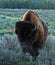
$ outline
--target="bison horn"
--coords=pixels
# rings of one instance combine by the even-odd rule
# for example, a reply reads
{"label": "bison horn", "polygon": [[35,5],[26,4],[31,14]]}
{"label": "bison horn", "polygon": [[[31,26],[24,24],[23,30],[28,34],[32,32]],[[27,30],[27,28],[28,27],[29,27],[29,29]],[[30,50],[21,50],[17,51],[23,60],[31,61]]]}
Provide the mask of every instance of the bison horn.
{"label": "bison horn", "polygon": [[32,31],[36,31],[37,29],[36,25],[34,25],[34,29],[33,27]]}

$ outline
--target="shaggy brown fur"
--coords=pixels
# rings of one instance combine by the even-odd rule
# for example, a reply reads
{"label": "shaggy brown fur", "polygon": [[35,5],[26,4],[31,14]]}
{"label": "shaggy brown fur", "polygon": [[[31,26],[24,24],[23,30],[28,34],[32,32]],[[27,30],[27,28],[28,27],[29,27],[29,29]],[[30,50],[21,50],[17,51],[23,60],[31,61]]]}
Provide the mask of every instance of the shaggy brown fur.
{"label": "shaggy brown fur", "polygon": [[[45,43],[45,42],[47,38],[48,33],[48,29],[46,23],[45,23],[39,18],[38,14],[37,14],[32,11],[29,11],[25,13],[23,17],[22,21],[16,23],[16,33],[18,37],[19,39],[20,37],[20,41],[25,41],[25,43],[20,44],[23,46],[24,46],[26,47],[22,49],[24,50],[22,51],[27,52],[25,51],[30,52],[31,55],[36,58],[37,55],[38,57],[39,52],[38,54],[38,49],[42,48]],[[36,30],[32,29],[36,26]],[[34,30],[34,31],[33,32],[33,30]]]}
{"label": "shaggy brown fur", "polygon": [[[34,41],[32,41],[32,45],[33,43],[36,42],[37,39],[40,41],[41,46],[43,46],[44,43],[46,39],[45,38],[47,38],[48,30],[47,30],[47,24],[42,21],[39,17],[38,14],[33,12],[33,11],[29,11],[24,14],[22,21],[26,22],[25,21],[30,21],[35,24],[34,25],[36,25],[36,27],[38,27],[39,35],[36,35],[36,39]],[[44,38],[44,36],[46,35],[46,37]],[[44,30],[46,28],[46,30]],[[46,34],[44,34],[46,32]],[[39,37],[38,36],[39,36]],[[38,38],[37,37],[38,37]],[[38,38],[39,38],[39,39]],[[45,40],[44,40],[45,39]]]}

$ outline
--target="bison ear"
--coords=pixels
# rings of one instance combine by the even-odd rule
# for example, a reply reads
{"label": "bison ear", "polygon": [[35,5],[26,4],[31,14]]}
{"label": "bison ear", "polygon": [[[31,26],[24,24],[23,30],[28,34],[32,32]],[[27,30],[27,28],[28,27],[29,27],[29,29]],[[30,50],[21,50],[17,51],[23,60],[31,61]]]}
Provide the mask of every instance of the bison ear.
{"label": "bison ear", "polygon": [[19,22],[16,22],[15,27],[15,33],[18,34],[18,27],[19,29],[18,25],[19,27]]}

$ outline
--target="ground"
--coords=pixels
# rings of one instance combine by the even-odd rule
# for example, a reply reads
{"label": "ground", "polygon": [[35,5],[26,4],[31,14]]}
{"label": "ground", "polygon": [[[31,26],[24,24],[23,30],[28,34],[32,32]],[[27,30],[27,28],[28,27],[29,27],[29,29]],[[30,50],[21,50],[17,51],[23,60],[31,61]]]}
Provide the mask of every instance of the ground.
{"label": "ground", "polygon": [[[28,9],[0,9],[0,32],[6,32],[14,29],[15,27],[15,23],[18,21],[16,20],[21,20],[23,15],[27,10],[28,12]],[[39,9],[41,10],[35,10],[35,12],[37,12],[42,19],[46,22],[48,22],[48,26],[50,34],[50,35],[54,35],[55,37],[55,10],[43,10]],[[0,35],[1,37],[1,33]]]}

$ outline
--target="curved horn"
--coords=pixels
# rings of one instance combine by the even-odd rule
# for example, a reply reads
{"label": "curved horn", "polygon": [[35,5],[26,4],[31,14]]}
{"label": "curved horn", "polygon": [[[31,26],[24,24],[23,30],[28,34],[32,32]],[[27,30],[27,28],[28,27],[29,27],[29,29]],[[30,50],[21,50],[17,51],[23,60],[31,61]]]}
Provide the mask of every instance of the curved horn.
{"label": "curved horn", "polygon": [[36,31],[37,29],[36,25],[34,25],[34,29],[33,27],[32,31]]}

